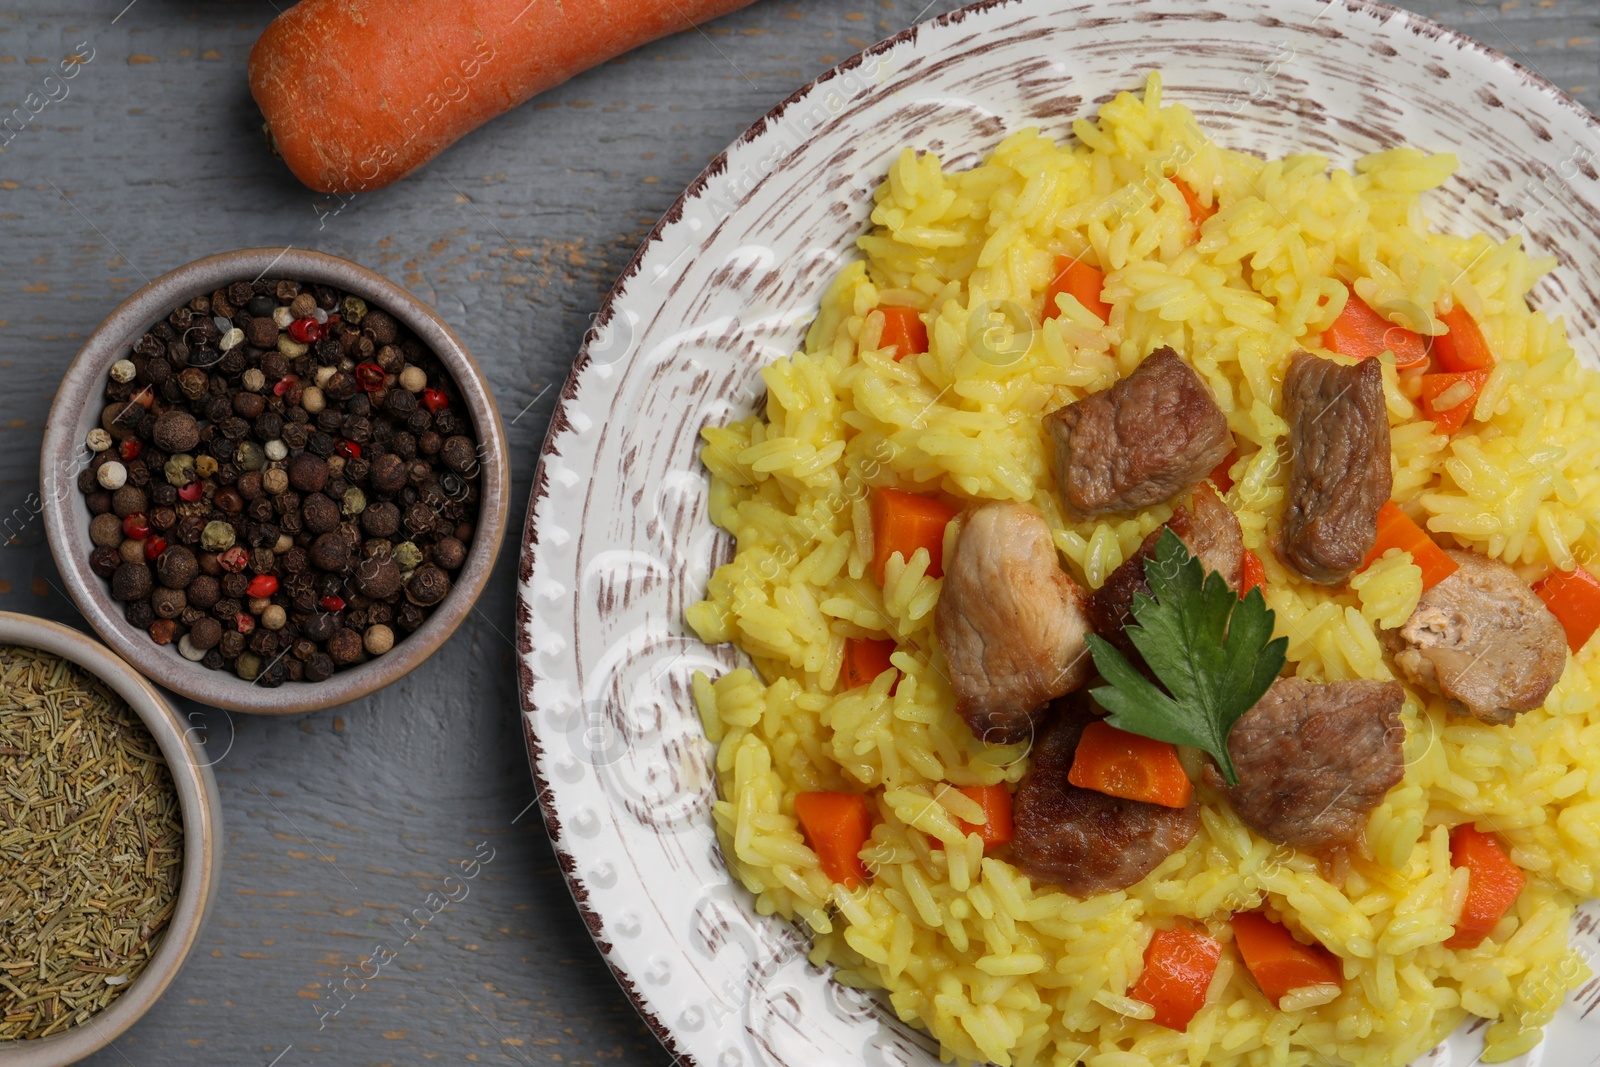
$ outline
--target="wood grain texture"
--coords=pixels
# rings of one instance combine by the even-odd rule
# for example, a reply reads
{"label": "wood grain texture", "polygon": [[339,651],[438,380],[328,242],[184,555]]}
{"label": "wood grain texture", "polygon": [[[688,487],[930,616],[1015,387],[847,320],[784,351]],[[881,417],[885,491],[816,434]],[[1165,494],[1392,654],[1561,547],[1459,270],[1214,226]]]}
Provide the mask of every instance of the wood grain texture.
{"label": "wood grain texture", "polygon": [[[137,0],[98,4],[37,1],[0,12],[0,116],[24,108],[0,137],[0,371],[0,527],[0,606],[84,626],[61,592],[35,506],[40,426],[60,374],[99,318],[146,278],[215,250],[291,243],[353,258],[413,289],[458,330],[489,375],[510,434],[515,480],[512,515],[522,515],[552,402],[595,307],[650,225],[708,160],[781,97],[859,47],[955,6],[947,0],[761,2],[698,33],[681,34],[597,69],[479,130],[400,186],[344,202],[306,192],[263,150],[243,63],[273,5],[215,0]],[[594,951],[545,840],[520,740],[511,635],[516,546],[509,543],[478,612],[434,659],[395,687],[343,709],[286,721],[257,720],[180,704],[209,730],[226,827],[223,892],[195,956],[160,1006],[92,1064],[630,1063],[669,1063]],[[1592,108],[1600,106],[1600,11],[1592,0],[1426,0],[1403,5],[1459,28],[1549,77]],[[394,925],[492,849],[464,899],[397,934]],[[340,1013],[330,985],[382,940],[397,956],[353,995]],[[73,53],[93,54],[70,81],[45,83]]]}

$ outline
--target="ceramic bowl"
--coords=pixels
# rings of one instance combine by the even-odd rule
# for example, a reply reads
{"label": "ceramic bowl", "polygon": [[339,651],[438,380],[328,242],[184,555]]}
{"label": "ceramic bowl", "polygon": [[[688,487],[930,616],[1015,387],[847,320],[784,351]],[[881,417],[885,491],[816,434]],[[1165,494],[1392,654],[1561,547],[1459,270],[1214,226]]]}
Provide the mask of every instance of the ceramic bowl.
{"label": "ceramic bowl", "polygon": [[48,1037],[0,1042],[0,1067],[58,1067],[78,1061],[111,1042],[139,1019],[165,992],[192,951],[220,884],[222,843],[220,798],[210,764],[185,725],[160,691],[123,660],[84,634],[45,619],[0,611],[0,645],[22,646],[61,656],[100,679],[132,708],[149,730],[164,757],[179,798],[184,833],[183,866],[176,907],[154,955],[136,979],[103,1010],[84,1023]]}
{"label": "ceramic bowl", "polygon": [[[1597,344],[1595,279],[1600,278],[1600,124],[1569,97],[1505,57],[1423,18],[1364,0],[1133,0],[1110,7],[1071,0],[994,0],[912,29],[842,64],[781,103],[712,163],[651,233],[604,306],[555,411],[530,504],[520,568],[521,690],[531,762],[563,870],[600,949],[642,1014],[680,1063],[711,1067],[938,1063],[930,1038],[900,1022],[885,1002],[844,988],[807,963],[798,930],[755,911],[753,898],[729,878],[712,831],[712,754],[691,701],[691,675],[744,665],[728,647],[702,646],[682,619],[732,545],[710,525],[698,430],[760,410],[763,366],[798,349],[824,290],[867,230],[873,190],[905,145],[937,152],[952,169],[973,166],[1006,135],[1031,125],[1064,139],[1074,118],[1161,69],[1166,99],[1185,101],[1223,145],[1269,155],[1315,151],[1344,167],[1366,152],[1403,145],[1459,154],[1458,176],[1429,198],[1430,214],[1446,230],[1528,234],[1528,247],[1561,260],[1533,297],[1550,316],[1564,315],[1576,348],[1592,361]],[[1600,1038],[1600,1012],[1582,1020],[1583,1004],[1562,1009],[1540,1053],[1546,1066],[1588,1065]],[[1481,1048],[1481,1032],[1454,1036],[1446,1062],[1469,1063]],[[1575,937],[1585,951],[1600,950],[1591,906]]]}
{"label": "ceramic bowl", "polygon": [[[350,261],[306,249],[244,249],[201,259],[159,277],[124,300],[89,337],[64,377],[49,417],[41,458],[41,493],[50,546],[72,599],[100,636],[125,659],[158,683],[203,703],[246,712],[284,714],[323,709],[359,699],[403,677],[441,646],[472,609],[491,573],[506,528],[510,473],[503,427],[485,378],[459,338],[430,307],[391,281]],[[431,349],[449,371],[472,418],[480,451],[480,502],[475,536],[451,591],[416,632],[397,640],[391,651],[319,683],[291,682],[268,689],[182,658],[174,646],[160,646],[126,620],[122,606],[111,598],[108,584],[90,571],[89,511],[75,482],[88,456],[84,443],[89,429],[98,426],[109,368],[154,324],[180,304],[232,282],[266,275],[337,286],[389,311]]]}

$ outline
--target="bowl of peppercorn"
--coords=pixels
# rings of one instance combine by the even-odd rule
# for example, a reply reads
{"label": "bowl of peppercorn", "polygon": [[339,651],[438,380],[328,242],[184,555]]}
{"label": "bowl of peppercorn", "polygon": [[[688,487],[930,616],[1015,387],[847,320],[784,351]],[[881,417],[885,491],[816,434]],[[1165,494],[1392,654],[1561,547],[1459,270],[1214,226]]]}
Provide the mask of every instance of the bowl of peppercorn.
{"label": "bowl of peppercorn", "polygon": [[509,465],[501,422],[482,373],[458,337],[426,304],[384,277],[343,259],[301,249],[249,249],[204,258],[163,275],[124,300],[90,336],[63,379],[47,424],[41,462],[43,508],[52,552],[76,604],[104,640],[148,677],[195,700],[244,712],[291,713],[325,708],[358,699],[402,677],[440,646],[465,618],[487,581],[504,535],[509,497]]}

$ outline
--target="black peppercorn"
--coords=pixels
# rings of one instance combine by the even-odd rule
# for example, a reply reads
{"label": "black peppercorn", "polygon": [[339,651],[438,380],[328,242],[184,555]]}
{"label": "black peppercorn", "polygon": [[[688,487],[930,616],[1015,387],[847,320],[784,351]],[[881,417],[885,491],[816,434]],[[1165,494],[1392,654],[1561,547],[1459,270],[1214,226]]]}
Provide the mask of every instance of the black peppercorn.
{"label": "black peppercorn", "polygon": [[147,629],[155,620],[154,612],[148,600],[137,600],[127,604],[125,611],[125,616],[131,625],[139,629]]}
{"label": "black peppercorn", "polygon": [[325,459],[333,452],[334,440],[330,435],[324,432],[318,431],[311,435],[306,446],[308,452],[312,453],[314,457],[320,457]]}
{"label": "black peppercorn", "polygon": [[343,424],[344,416],[336,408],[326,408],[317,414],[315,421],[317,428],[330,434],[337,434]]}
{"label": "black peppercorn", "polygon": [[116,547],[102,546],[94,549],[91,553],[89,560],[91,570],[100,578],[109,580],[114,574],[122,562],[120,553]]}
{"label": "black peppercorn", "polygon": [[283,418],[280,414],[270,411],[266,411],[256,418],[254,425],[254,432],[259,441],[268,442],[279,438],[282,432],[284,424]]}
{"label": "black peppercorn", "polygon": [[325,653],[318,652],[305,661],[304,670],[304,677],[307,682],[319,682],[325,680],[333,674],[335,667],[333,660]]}
{"label": "black peppercorn", "polygon": [[243,635],[227,626],[220,626],[222,632],[218,642],[217,649],[225,659],[234,659],[245,650],[245,639]]}
{"label": "black peppercorn", "polygon": [[213,615],[224,623],[225,627],[231,626],[236,618],[243,610],[241,603],[236,599],[228,597],[223,597],[216,602],[210,610]]}
{"label": "black peppercorn", "polygon": [[426,621],[427,614],[424,609],[413,604],[408,600],[400,600],[395,607],[395,625],[407,633],[415,631]]}
{"label": "black peppercorn", "polygon": [[380,493],[394,493],[404,487],[408,478],[408,469],[406,461],[396,454],[391,453],[379,456],[370,463],[368,474],[370,484],[373,490]]}
{"label": "black peppercorn", "polygon": [[266,663],[256,677],[255,684],[265,688],[276,688],[282,685],[289,677],[288,667],[283,659],[274,658]]}
{"label": "black peppercorn", "polygon": [[111,509],[111,492],[97,488],[89,493],[86,502],[89,511],[92,517],[108,513]]}
{"label": "black peppercorn", "polygon": [[236,600],[243,599],[246,594],[249,582],[249,578],[242,572],[232,572],[223,575],[220,579],[220,585],[224,597]]}
{"label": "black peppercorn", "polygon": [[149,522],[152,529],[164,533],[171,529],[177,522],[177,515],[173,507],[154,507],[149,514]]}
{"label": "black peppercorn", "polygon": [[342,616],[339,612],[317,611],[309,615],[302,626],[302,635],[313,642],[323,642],[342,627]]}
{"label": "black peppercorn", "polygon": [[347,401],[359,391],[359,384],[353,376],[343,371],[335,371],[323,386],[323,392],[328,399],[340,402]]}

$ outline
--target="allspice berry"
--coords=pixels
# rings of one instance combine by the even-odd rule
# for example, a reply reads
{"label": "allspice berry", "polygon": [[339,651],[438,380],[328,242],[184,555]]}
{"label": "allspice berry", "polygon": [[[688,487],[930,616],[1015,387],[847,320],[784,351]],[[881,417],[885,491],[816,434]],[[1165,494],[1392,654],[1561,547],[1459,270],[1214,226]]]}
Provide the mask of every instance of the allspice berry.
{"label": "allspice berry", "polygon": [[351,546],[341,532],[335,530],[319,535],[313,543],[310,550],[310,558],[313,565],[327,571],[341,573],[347,569],[351,562]]}
{"label": "allspice berry", "polygon": [[379,456],[371,461],[369,472],[369,481],[374,491],[381,493],[395,493],[404,488],[408,481],[408,471],[406,462],[399,456],[391,452]]}
{"label": "allspice berry", "polygon": [[112,510],[117,516],[124,517],[136,513],[149,511],[149,502],[147,492],[135,485],[125,485],[112,494]]}
{"label": "allspice berry", "polygon": [[433,547],[431,559],[433,563],[447,570],[456,570],[464,563],[467,553],[466,546],[459,540],[451,535],[440,539]]}
{"label": "allspice berry", "polygon": [[328,653],[334,663],[342,666],[352,664],[363,654],[363,640],[361,635],[355,631],[347,628],[339,628],[326,642]]}
{"label": "allspice berry", "polygon": [[355,586],[360,593],[375,600],[387,600],[400,592],[402,585],[401,570],[397,563],[387,556],[363,560],[357,567],[355,577]]}
{"label": "allspice berry", "polygon": [[150,593],[150,599],[153,610],[158,617],[166,619],[177,619],[187,606],[185,593],[181,590],[158,586]]}
{"label": "allspice berry", "polygon": [[308,452],[302,452],[289,459],[288,472],[289,481],[295,490],[304,493],[319,492],[326,484],[328,477],[327,464],[324,460]]}
{"label": "allspice berry", "polygon": [[117,548],[124,540],[122,524],[117,515],[108,513],[95,516],[90,525],[90,536],[92,544],[100,548]]}
{"label": "allspice berry", "polygon": [[168,453],[186,453],[199,445],[200,433],[198,422],[192,414],[179,409],[171,409],[156,418],[152,431],[152,439],[161,450]]}
{"label": "allspice berry", "polygon": [[149,596],[154,585],[149,566],[142,563],[125,562],[118,566],[111,579],[112,593],[113,598],[119,601],[126,602],[143,599]]}
{"label": "allspice berry", "polygon": [[174,589],[185,589],[198,576],[199,570],[198,563],[194,554],[189,548],[179,545],[171,545],[158,559],[156,563],[157,577],[162,585]]}
{"label": "allspice berry", "polygon": [[429,564],[416,569],[406,587],[406,597],[412,603],[421,607],[430,607],[440,602],[449,592],[451,585],[449,578],[439,567]]}
{"label": "allspice berry", "polygon": [[476,461],[476,449],[471,439],[457,434],[444,440],[439,453],[442,462],[450,469],[458,473],[465,473],[472,469]]}
{"label": "allspice berry", "polygon": [[340,509],[330,498],[319,492],[311,494],[304,499],[302,506],[302,513],[306,529],[315,534],[324,534],[336,528],[340,521]]}
{"label": "allspice berry", "polygon": [[219,621],[209,616],[205,616],[196,621],[192,627],[188,636],[195,647],[203,651],[208,650],[215,646],[221,638],[222,632],[222,627]]}
{"label": "allspice berry", "polygon": [[[215,577],[208,575],[199,575],[188,584],[185,590],[190,604],[199,610],[210,610],[221,598],[220,582]],[[162,558],[164,560],[174,549],[169,548]]]}
{"label": "allspice berry", "polygon": [[370,503],[361,514],[360,523],[363,530],[370,536],[380,538],[390,538],[398,531],[400,524],[400,510],[393,502],[381,501],[376,503]]}

